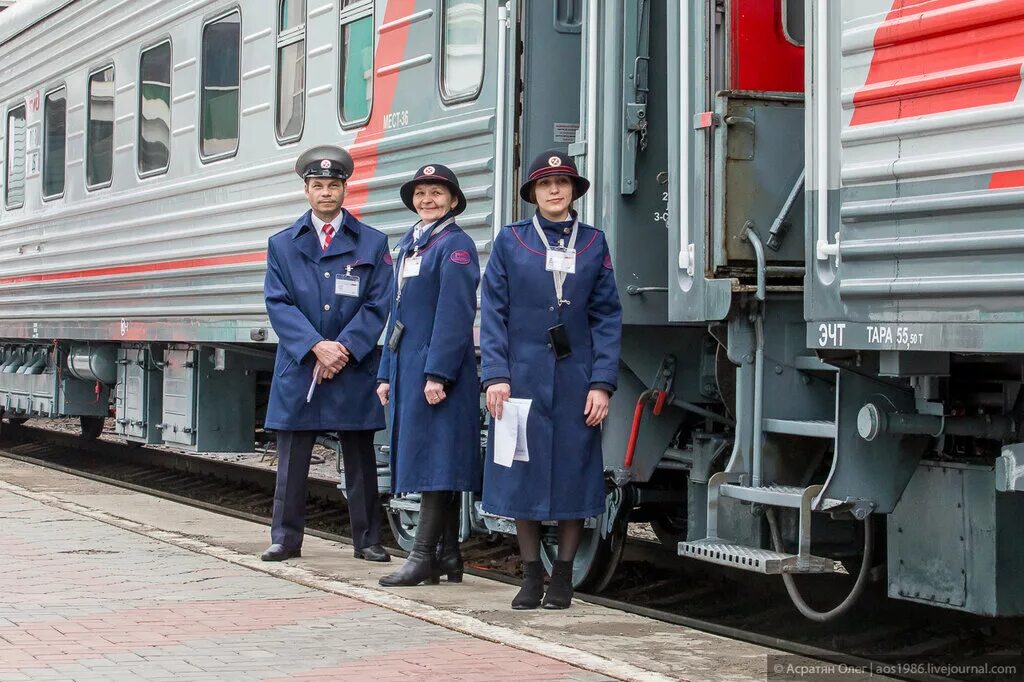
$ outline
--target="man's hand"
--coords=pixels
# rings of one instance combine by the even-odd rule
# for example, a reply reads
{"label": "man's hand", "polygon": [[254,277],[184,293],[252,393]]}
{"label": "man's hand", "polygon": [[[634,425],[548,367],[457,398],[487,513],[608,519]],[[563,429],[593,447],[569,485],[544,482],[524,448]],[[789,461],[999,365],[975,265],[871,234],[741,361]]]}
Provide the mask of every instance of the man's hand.
{"label": "man's hand", "polygon": [[591,389],[588,394],[584,415],[587,417],[586,421],[586,425],[590,427],[595,427],[602,423],[609,411],[609,407],[610,397],[607,391],[600,389]]}
{"label": "man's hand", "polygon": [[501,420],[502,416],[503,404],[510,396],[510,384],[506,383],[497,383],[488,387],[486,391],[486,406],[493,418]]}
{"label": "man's hand", "polygon": [[425,384],[424,393],[426,401],[431,405],[439,405],[446,397],[446,395],[443,384],[432,380],[427,380]]}
{"label": "man's hand", "polygon": [[317,343],[312,349],[321,368],[320,379],[331,379],[341,371],[348,363],[350,359],[350,353],[342,344],[336,341],[323,340]]}
{"label": "man's hand", "polygon": [[376,393],[380,401],[382,406],[387,406],[389,402],[390,383],[380,383],[377,388]]}

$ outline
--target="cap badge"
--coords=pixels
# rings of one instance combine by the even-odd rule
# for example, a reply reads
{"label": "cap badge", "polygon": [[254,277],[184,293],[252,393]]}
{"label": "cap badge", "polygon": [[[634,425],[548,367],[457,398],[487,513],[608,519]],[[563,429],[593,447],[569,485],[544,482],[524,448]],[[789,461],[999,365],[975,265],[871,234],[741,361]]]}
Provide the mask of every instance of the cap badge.
{"label": "cap badge", "polygon": [[320,163],[320,167],[323,169],[329,169],[331,166],[331,162],[327,159],[323,159]]}
{"label": "cap badge", "polygon": [[548,163],[550,167],[559,167],[562,163],[562,159],[557,156],[552,156],[548,159]]}
{"label": "cap badge", "polygon": [[431,175],[435,174],[436,170],[433,166],[426,166],[422,171],[424,175]]}

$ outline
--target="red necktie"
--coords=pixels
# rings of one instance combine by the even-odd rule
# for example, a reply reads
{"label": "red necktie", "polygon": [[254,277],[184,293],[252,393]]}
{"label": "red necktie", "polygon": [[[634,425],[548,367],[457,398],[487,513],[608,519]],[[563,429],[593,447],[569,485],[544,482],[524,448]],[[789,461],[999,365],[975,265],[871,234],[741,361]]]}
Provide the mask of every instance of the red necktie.
{"label": "red necktie", "polygon": [[332,240],[335,231],[331,224],[325,224],[322,230],[325,235],[323,246],[323,250],[326,250],[329,246]]}

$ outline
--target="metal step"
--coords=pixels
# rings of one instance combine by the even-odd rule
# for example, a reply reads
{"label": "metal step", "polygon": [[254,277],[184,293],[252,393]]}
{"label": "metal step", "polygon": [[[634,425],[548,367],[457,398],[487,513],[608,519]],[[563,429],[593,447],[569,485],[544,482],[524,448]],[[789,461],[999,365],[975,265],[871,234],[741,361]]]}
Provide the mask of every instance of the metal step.
{"label": "metal step", "polygon": [[759,487],[751,487],[728,483],[719,486],[719,494],[723,497],[780,507],[795,508],[800,508],[804,489],[796,486],[770,485]]}
{"label": "metal step", "polygon": [[775,433],[825,439],[834,439],[837,434],[836,422],[823,420],[801,420],[771,419],[765,418],[763,422],[763,431],[767,433]]}
{"label": "metal step", "polygon": [[701,540],[679,543],[678,548],[679,555],[713,563],[764,574],[777,575],[783,573],[817,574],[834,572],[834,562],[830,559],[812,555],[802,558],[797,555],[783,553],[736,544],[732,544],[716,539],[705,538]]}

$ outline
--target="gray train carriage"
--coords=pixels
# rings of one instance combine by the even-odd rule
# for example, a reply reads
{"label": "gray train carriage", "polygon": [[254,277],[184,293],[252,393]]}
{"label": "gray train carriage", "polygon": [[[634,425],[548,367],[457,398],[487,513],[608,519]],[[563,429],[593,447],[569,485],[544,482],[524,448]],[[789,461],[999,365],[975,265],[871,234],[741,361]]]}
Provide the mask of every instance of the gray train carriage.
{"label": "gray train carriage", "polygon": [[350,148],[357,166],[346,201],[351,211],[396,238],[413,222],[396,191],[423,158],[444,158],[461,176],[471,205],[460,221],[486,255],[495,226],[494,174],[499,126],[496,102],[500,70],[484,47],[497,41],[497,19],[482,0],[416,1],[276,2],[27,2],[6,11],[0,21],[0,80],[4,146],[0,216],[0,317],[4,339],[1,406],[9,417],[79,415],[90,425],[115,404],[118,432],[134,440],[212,451],[250,451],[266,397],[274,340],[261,296],[267,238],[308,208],[292,167],[297,153],[313,144],[336,143]]}

